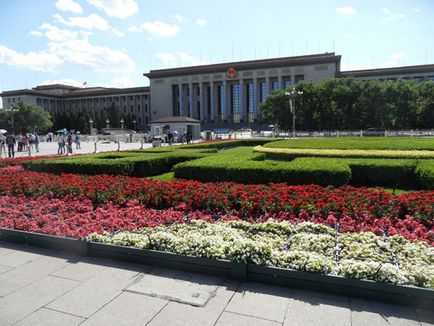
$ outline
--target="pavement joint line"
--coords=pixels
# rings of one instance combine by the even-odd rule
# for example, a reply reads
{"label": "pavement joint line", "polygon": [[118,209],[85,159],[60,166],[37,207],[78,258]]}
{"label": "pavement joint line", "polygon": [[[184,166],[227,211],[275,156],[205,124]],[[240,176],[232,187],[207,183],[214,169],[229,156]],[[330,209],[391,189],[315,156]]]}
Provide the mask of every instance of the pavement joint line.
{"label": "pavement joint line", "polygon": [[220,313],[218,317],[214,323],[213,326],[215,326],[218,321],[221,317],[224,312],[225,312],[227,307],[233,298],[235,294],[236,294],[242,283],[241,282],[237,282],[237,284],[236,288],[232,293],[231,297],[230,298],[225,305]]}
{"label": "pavement joint line", "polygon": [[84,281],[82,281],[75,279],[65,277],[56,275],[48,274],[46,274],[52,277],[66,280],[80,282],[80,283],[84,283]]}
{"label": "pavement joint line", "polygon": [[90,319],[91,318],[102,309],[105,307],[120,296],[123,292],[121,290],[120,293],[119,293],[106,303],[98,309],[92,314],[88,317],[81,317],[85,319],[85,320],[82,321],[79,325],[86,321],[86,319]]}
{"label": "pavement joint line", "polygon": [[[288,314],[288,312],[290,308],[292,298],[288,298],[288,302],[285,310],[285,313],[282,323],[283,326],[285,322]],[[293,289],[291,289],[292,291],[292,295],[294,291],[293,290]]]}
{"label": "pavement joint line", "polygon": [[231,311],[224,311],[224,312],[241,316],[253,318],[265,321],[273,322],[274,323],[278,323],[282,324],[284,322],[282,322],[275,320],[268,319],[256,316],[244,314]]}
{"label": "pavement joint line", "polygon": [[[72,316],[81,318],[85,320],[88,318],[83,316],[82,316],[63,311],[49,307],[44,306],[39,309],[45,309],[61,313]],[[80,325],[82,323],[81,321]]]}
{"label": "pavement joint line", "polygon": [[167,307],[170,302],[171,301],[167,301],[165,305],[149,320],[146,324],[145,326],[149,325],[163,310]]}

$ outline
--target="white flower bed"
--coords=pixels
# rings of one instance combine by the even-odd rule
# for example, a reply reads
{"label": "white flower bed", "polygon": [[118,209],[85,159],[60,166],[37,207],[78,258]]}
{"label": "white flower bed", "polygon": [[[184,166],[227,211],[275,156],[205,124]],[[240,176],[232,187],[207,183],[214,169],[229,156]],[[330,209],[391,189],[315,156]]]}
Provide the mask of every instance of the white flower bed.
{"label": "white flower bed", "polygon": [[185,255],[216,259],[237,260],[264,266],[269,266],[355,278],[397,284],[407,284],[422,287],[434,288],[434,249],[423,242],[417,241],[411,242],[399,236],[395,236],[386,239],[369,232],[339,234],[332,228],[307,222],[292,225],[287,222],[278,222],[271,220],[264,223],[251,224],[243,221],[231,221],[210,223],[202,220],[195,220],[188,224],[178,224],[167,227],[145,228],[134,231],[124,231],[111,235],[90,234],[89,239],[93,241],[117,245],[164,251]]}

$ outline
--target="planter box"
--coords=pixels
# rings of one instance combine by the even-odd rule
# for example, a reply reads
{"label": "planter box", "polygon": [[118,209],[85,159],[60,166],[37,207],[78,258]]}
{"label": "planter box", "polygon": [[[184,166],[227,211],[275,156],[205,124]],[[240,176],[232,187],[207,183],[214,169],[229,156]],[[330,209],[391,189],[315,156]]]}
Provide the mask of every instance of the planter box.
{"label": "planter box", "polygon": [[193,272],[210,274],[228,277],[235,280],[259,282],[323,292],[383,301],[430,310],[434,310],[434,290],[409,286],[403,286],[364,280],[360,280],[342,277],[271,267],[266,267],[242,262],[212,259],[181,255],[165,252],[113,245],[87,241],[83,239],[72,239],[23,231],[0,228],[0,240],[31,245],[59,250],[74,252],[80,255],[89,255],[154,265],[161,267],[183,270]]}

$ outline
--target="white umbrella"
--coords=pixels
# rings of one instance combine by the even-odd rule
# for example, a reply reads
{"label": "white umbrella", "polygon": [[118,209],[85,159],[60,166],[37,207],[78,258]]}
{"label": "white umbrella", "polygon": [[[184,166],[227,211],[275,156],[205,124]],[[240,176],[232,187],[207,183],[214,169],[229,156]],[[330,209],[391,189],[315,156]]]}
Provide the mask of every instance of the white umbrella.
{"label": "white umbrella", "polygon": [[0,134],[4,134],[7,133],[7,130],[3,129],[0,129]]}

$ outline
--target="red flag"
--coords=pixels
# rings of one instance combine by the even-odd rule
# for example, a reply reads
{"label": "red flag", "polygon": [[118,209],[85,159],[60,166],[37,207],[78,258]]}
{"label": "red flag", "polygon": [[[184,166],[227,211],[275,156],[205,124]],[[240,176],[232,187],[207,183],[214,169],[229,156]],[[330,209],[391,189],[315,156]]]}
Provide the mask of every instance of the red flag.
{"label": "red flag", "polygon": [[84,88],[86,86],[87,88],[87,81],[84,81],[82,85]]}

